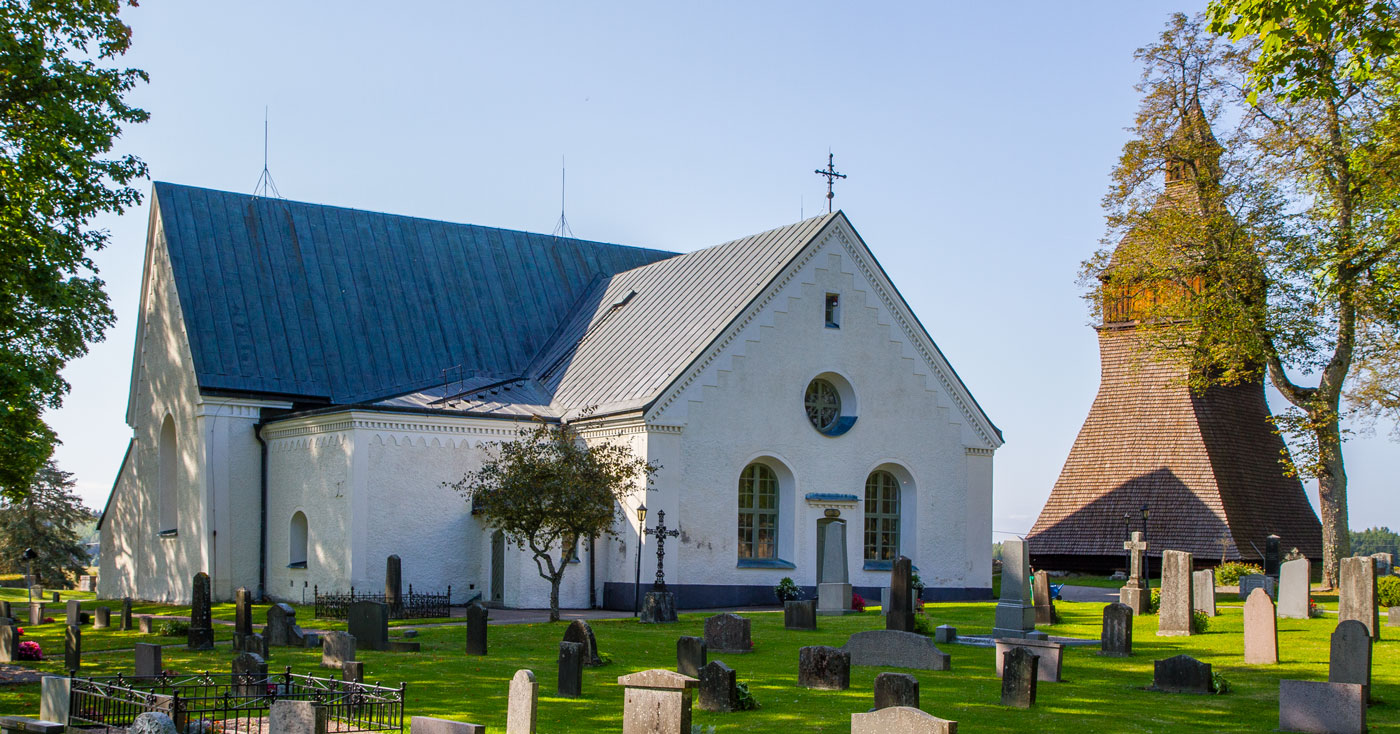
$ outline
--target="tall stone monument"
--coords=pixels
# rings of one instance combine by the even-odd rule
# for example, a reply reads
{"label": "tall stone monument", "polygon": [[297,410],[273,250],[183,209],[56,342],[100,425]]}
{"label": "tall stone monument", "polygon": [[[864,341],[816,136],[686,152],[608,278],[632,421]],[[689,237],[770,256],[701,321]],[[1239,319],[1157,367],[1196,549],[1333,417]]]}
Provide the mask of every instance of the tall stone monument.
{"label": "tall stone monument", "polygon": [[1048,572],[1041,570],[1034,572],[1033,597],[1035,610],[1036,624],[1042,624],[1053,625],[1058,623],[1058,617],[1055,610],[1052,592],[1050,585]]}
{"label": "tall stone monument", "polygon": [[846,522],[842,520],[834,520],[825,526],[824,532],[825,536],[821,582],[818,586],[818,614],[829,615],[847,614],[852,608],[852,589],[849,578],[846,538]]}
{"label": "tall stone monument", "polygon": [[910,632],[914,632],[914,613],[912,577],[912,560],[902,555],[893,564],[891,580],[890,608],[885,610],[886,629]]}
{"label": "tall stone monument", "polygon": [[1148,547],[1141,531],[1133,531],[1130,540],[1124,542],[1123,547],[1130,552],[1130,575],[1128,580],[1120,590],[1120,602],[1132,609],[1135,615],[1146,614],[1149,606],[1150,590],[1144,571],[1146,554]]}
{"label": "tall stone monument", "polygon": [[1192,634],[1193,603],[1192,584],[1192,571],[1193,557],[1191,553],[1166,549],[1163,554],[1158,636],[1188,636]]}
{"label": "tall stone monument", "polygon": [[996,607],[993,637],[1021,638],[1035,629],[1035,611],[1030,594],[1029,579],[1029,557],[1026,541],[1016,538],[1002,541],[1002,574],[1000,599]]}
{"label": "tall stone monument", "polygon": [[253,633],[252,610],[252,599],[251,592],[245,587],[239,587],[235,592],[235,626],[233,644],[235,650],[244,651],[244,638]]}
{"label": "tall stone monument", "polygon": [[1339,620],[1355,619],[1367,626],[1373,640],[1380,639],[1379,612],[1377,601],[1377,584],[1374,559],[1368,556],[1341,559],[1339,594]]}
{"label": "tall stone monument", "polygon": [[401,560],[398,555],[392,554],[386,558],[385,592],[385,602],[389,607],[391,618],[402,618],[403,609]]}
{"label": "tall stone monument", "polygon": [[193,578],[192,606],[187,641],[188,648],[192,650],[210,650],[214,648],[214,638],[212,626],[211,592],[210,579],[207,573],[199,572]]}

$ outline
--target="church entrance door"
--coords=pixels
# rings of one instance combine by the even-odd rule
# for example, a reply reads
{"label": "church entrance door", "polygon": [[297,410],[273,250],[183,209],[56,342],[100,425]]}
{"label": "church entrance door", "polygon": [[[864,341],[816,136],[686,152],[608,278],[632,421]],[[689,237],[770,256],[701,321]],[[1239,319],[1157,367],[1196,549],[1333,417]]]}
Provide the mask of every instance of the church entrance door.
{"label": "church entrance door", "polygon": [[505,539],[502,531],[497,531],[492,535],[491,566],[491,580],[490,599],[494,605],[504,605],[505,555]]}

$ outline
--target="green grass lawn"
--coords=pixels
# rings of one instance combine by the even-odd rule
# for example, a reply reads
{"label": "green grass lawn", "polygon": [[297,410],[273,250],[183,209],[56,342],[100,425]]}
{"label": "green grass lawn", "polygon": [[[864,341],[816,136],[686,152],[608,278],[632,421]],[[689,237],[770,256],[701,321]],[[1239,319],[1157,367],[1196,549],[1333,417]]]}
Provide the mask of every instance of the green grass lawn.
{"label": "green grass lawn", "polygon": [[[1037,707],[1026,711],[1001,708],[992,649],[948,644],[953,670],[944,672],[912,671],[920,680],[922,709],[959,722],[965,731],[1256,732],[1276,729],[1278,680],[1282,677],[1326,681],[1329,638],[1336,619],[1279,620],[1281,665],[1248,667],[1242,663],[1242,610],[1226,608],[1205,634],[1187,638],[1156,638],[1156,617],[1138,617],[1135,624],[1135,658],[1099,658],[1094,648],[1066,648],[1062,684],[1041,683]],[[489,657],[466,657],[464,627],[422,628],[423,652],[416,654],[361,651],[369,682],[408,683],[408,715],[437,716],[503,727],[508,681],[518,668],[534,669],[540,684],[539,731],[620,731],[622,696],[616,677],[648,668],[674,668],[676,637],[702,634],[704,615],[683,615],[678,625],[648,626],[627,619],[592,624],[607,666],[585,670],[583,700],[555,698],[557,646],[565,624],[492,626]],[[871,707],[873,679],[883,668],[855,667],[848,692],[814,691],[796,687],[798,649],[805,645],[841,645],[852,632],[882,628],[882,618],[872,611],[855,616],[819,618],[819,631],[784,631],[781,613],[751,613],[754,653],[711,655],[735,668],[762,706],[758,711],[718,714],[695,710],[693,722],[722,732],[849,731],[850,714]],[[1152,680],[1152,660],[1187,653],[1213,665],[1232,684],[1232,693],[1216,696],[1166,695],[1143,690]],[[1400,725],[1400,640],[1384,640],[1374,647],[1373,704],[1368,714],[1373,732]],[[928,605],[935,624],[950,623],[966,634],[989,633],[995,605],[986,603]],[[208,653],[169,647],[163,653],[165,668],[181,672],[227,672],[233,652],[226,646]],[[1043,629],[1057,635],[1097,638],[1102,604],[1060,603],[1061,624]],[[38,684],[0,687],[0,715],[38,713]],[[103,652],[84,657],[84,674],[132,673],[131,652]],[[297,672],[319,671],[319,651],[273,648],[270,665],[275,671],[289,665]],[[143,638],[139,634],[84,628],[85,649],[107,649]],[[44,650],[61,658],[61,636]],[[60,663],[45,662],[36,667],[53,672]],[[60,635],[62,625],[48,625]]]}

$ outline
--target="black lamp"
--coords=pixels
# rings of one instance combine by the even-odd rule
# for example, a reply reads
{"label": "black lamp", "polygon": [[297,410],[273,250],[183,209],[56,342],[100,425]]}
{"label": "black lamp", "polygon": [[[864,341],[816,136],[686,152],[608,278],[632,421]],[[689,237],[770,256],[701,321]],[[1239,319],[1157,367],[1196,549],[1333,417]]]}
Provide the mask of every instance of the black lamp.
{"label": "black lamp", "polygon": [[645,520],[647,513],[647,509],[644,504],[639,504],[636,510],[639,531],[638,536],[636,560],[634,586],[634,617],[638,616],[640,605],[640,562],[642,542],[646,534],[645,527]]}

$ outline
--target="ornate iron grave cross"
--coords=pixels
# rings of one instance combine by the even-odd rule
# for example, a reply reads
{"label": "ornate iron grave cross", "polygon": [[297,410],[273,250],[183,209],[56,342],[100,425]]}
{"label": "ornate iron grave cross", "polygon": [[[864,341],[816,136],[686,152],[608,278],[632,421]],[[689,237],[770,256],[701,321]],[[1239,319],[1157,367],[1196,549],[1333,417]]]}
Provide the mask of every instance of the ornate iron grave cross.
{"label": "ornate iron grave cross", "polygon": [[826,196],[828,200],[828,212],[832,212],[832,200],[834,197],[833,188],[834,180],[839,179],[846,179],[847,175],[836,172],[834,168],[834,154],[829,153],[828,169],[824,170],[818,169],[814,171],[817,175],[823,176],[827,178],[828,192]]}
{"label": "ornate iron grave cross", "polygon": [[664,523],[665,511],[661,510],[657,512],[657,526],[653,529],[648,529],[643,532],[648,535],[654,535],[657,539],[657,564],[656,577],[652,590],[660,592],[666,590],[663,571],[664,553],[664,542],[666,537],[676,537],[680,534],[678,529],[668,529]]}

